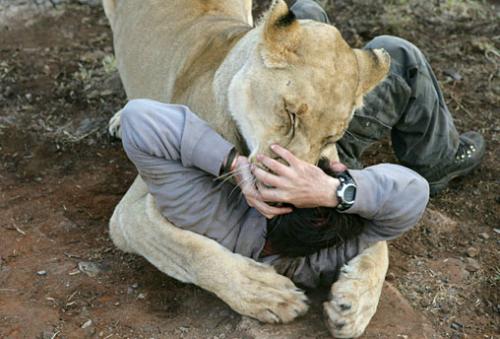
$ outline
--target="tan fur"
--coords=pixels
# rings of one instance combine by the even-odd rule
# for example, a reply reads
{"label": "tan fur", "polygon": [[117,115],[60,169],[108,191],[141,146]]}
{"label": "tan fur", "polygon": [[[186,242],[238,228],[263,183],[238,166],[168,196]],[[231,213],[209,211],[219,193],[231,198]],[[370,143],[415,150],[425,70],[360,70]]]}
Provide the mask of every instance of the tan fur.
{"label": "tan fur", "polygon": [[[315,163],[323,153],[335,158],[336,152],[332,144],[342,136],[350,121],[354,109],[362,104],[362,97],[384,78],[389,66],[389,57],[382,51],[373,52],[350,49],[335,27],[311,21],[280,21],[289,11],[283,0],[275,0],[261,23],[254,27],[251,17],[251,0],[104,0],[104,6],[113,30],[116,56],[121,77],[129,98],[148,98],[166,102],[186,104],[241,151],[248,148],[252,156],[258,152],[271,155],[268,147],[273,143],[281,144],[306,161]],[[124,250],[142,255],[164,272],[182,281],[194,283],[216,294],[238,312],[268,322],[288,322],[308,310],[303,293],[297,292],[292,282],[266,266],[227,251],[214,241],[190,232],[178,229],[160,216],[142,179],[138,178],[117,207],[110,223],[112,237],[116,245]],[[360,273],[364,278],[379,281],[387,267],[354,265],[354,270],[365,269]],[[366,301],[362,295],[361,303],[377,304],[377,284],[361,284],[372,292],[373,299]],[[362,325],[367,326],[373,307],[364,307],[357,315],[363,318]],[[384,255],[383,251],[360,254],[357,262]],[[295,133],[291,133],[290,114],[295,114],[297,118]],[[351,280],[342,278],[335,286],[350,286]],[[112,121],[112,129],[119,127],[119,113]],[[364,331],[358,326],[353,331]]]}

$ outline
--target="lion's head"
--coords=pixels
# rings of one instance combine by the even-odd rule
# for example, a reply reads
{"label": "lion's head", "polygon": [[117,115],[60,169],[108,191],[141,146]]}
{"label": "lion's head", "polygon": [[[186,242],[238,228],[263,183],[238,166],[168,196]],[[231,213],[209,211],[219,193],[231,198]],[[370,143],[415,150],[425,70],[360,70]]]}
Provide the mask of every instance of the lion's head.
{"label": "lion's head", "polygon": [[260,153],[274,157],[268,146],[274,143],[279,144],[287,148],[300,158],[311,163],[317,163],[325,146],[340,139],[347,127],[355,109],[361,106],[363,96],[375,87],[387,74],[391,58],[382,50],[364,50],[352,49],[345,41],[337,29],[333,26],[308,20],[297,20],[284,1],[276,0],[255,31],[253,47],[229,85],[228,96],[229,110],[236,121],[252,155]]}

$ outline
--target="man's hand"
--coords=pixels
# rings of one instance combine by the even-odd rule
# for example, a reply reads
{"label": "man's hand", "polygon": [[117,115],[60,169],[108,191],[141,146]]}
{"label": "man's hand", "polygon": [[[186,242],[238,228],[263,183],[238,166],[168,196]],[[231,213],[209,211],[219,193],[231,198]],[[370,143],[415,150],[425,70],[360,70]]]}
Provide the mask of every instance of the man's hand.
{"label": "man's hand", "polygon": [[255,179],[250,170],[251,165],[246,157],[241,156],[237,156],[231,167],[231,172],[236,173],[236,181],[242,192],[249,206],[253,207],[267,218],[270,219],[276,216],[289,213],[293,210],[288,207],[284,208],[274,207],[267,204],[262,197],[255,185]]}
{"label": "man's hand", "polygon": [[[339,184],[339,180],[330,176],[325,173],[318,167],[305,162],[297,158],[289,151],[284,148],[274,144],[271,149],[284,160],[289,164],[288,166],[266,156],[258,155],[256,159],[273,173],[268,172],[255,166],[252,167],[252,171],[258,181],[257,187],[260,194],[260,198],[267,202],[274,202],[289,203],[299,208],[311,208],[320,206],[327,207],[336,207],[338,203],[336,196],[336,191]],[[346,167],[341,164],[333,164],[333,171],[340,171]]]}

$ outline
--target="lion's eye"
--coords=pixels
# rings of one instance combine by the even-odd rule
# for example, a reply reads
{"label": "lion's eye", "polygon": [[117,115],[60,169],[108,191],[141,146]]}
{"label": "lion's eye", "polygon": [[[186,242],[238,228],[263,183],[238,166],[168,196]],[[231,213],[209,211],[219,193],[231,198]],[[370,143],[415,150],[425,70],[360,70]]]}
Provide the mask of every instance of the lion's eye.
{"label": "lion's eye", "polygon": [[336,139],[334,135],[330,135],[323,139],[323,146],[325,147],[330,144],[334,144]]}

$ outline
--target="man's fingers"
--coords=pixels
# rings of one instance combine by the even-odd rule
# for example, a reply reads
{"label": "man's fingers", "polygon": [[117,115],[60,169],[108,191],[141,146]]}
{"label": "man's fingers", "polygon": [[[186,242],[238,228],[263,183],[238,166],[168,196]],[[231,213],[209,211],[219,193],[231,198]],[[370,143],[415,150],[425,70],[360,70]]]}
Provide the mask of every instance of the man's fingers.
{"label": "man's fingers", "polygon": [[255,207],[258,211],[269,219],[275,216],[280,215],[287,214],[293,211],[292,210],[292,209],[288,207],[274,207],[269,205],[264,202],[256,202]]}
{"label": "man's fingers", "polygon": [[282,180],[277,176],[276,176],[257,167],[253,170],[253,174],[257,180],[257,181],[270,186],[278,186],[282,184]]}
{"label": "man's fingers", "polygon": [[263,186],[259,183],[258,186],[259,193],[263,201],[270,202],[287,202],[285,194],[280,190],[273,188],[267,188]]}
{"label": "man's fingers", "polygon": [[347,166],[337,161],[331,161],[330,164],[331,170],[336,173],[342,173],[348,170]]}
{"label": "man's fingers", "polygon": [[283,159],[293,166],[294,165],[298,162],[298,158],[295,157],[291,152],[284,148],[278,145],[272,145],[271,147],[272,151],[278,155]]}
{"label": "man's fingers", "polygon": [[273,172],[280,176],[286,176],[290,171],[290,167],[283,164],[279,162],[264,155],[258,155],[256,159]]}

